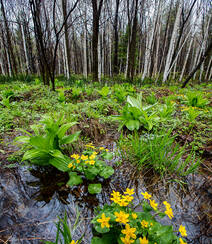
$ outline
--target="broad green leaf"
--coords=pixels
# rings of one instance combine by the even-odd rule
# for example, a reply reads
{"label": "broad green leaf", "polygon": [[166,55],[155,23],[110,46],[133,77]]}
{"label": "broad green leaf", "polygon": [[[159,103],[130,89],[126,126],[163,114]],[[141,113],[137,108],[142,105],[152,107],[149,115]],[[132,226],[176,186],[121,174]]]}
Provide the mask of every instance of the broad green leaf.
{"label": "broad green leaf", "polygon": [[51,158],[49,161],[49,163],[55,167],[59,170],[65,172],[69,170],[68,165],[68,164],[71,162],[66,159],[61,157],[53,157],[55,158]]}
{"label": "broad green leaf", "polygon": [[104,168],[103,169],[100,173],[100,176],[106,179],[110,177],[110,176],[114,174],[114,169],[110,166],[108,166]]}
{"label": "broad green leaf", "polygon": [[16,137],[14,141],[17,142],[15,141],[19,142],[24,143],[29,143],[30,139],[30,137],[28,136],[18,136],[20,137]]}
{"label": "broad green leaf", "polygon": [[70,176],[68,183],[67,181],[67,185],[72,186],[78,185],[82,183],[83,181],[80,175],[79,177],[76,172],[69,172],[69,178]]}
{"label": "broad green leaf", "polygon": [[128,129],[132,131],[136,129],[137,131],[139,128],[140,124],[138,120],[129,120],[129,122],[128,120],[126,124],[125,124]]}
{"label": "broad green leaf", "polygon": [[99,172],[99,169],[95,167],[91,167],[93,168],[88,168],[84,171],[85,175],[85,177],[89,180],[93,180]]}
{"label": "broad green leaf", "polygon": [[72,123],[68,123],[61,126],[57,133],[58,137],[61,138],[64,136],[67,130],[76,124],[78,123],[76,122],[70,122]]}
{"label": "broad green leaf", "polygon": [[26,152],[25,153],[23,156],[22,161],[34,159],[40,157],[44,157],[48,155],[45,151],[42,151],[38,149],[32,149],[30,150],[29,150]]}
{"label": "broad green leaf", "polygon": [[34,136],[30,138],[30,144],[34,147],[38,148],[42,150],[47,150],[49,149],[49,145],[47,139],[41,136]]}
{"label": "broad green leaf", "polygon": [[88,188],[88,192],[91,194],[96,194],[100,193],[102,189],[102,185],[100,184],[89,184]]}
{"label": "broad green leaf", "polygon": [[60,140],[60,143],[61,145],[66,144],[70,144],[76,141],[76,139],[77,141],[80,133],[80,131],[77,132],[71,135],[65,137]]}

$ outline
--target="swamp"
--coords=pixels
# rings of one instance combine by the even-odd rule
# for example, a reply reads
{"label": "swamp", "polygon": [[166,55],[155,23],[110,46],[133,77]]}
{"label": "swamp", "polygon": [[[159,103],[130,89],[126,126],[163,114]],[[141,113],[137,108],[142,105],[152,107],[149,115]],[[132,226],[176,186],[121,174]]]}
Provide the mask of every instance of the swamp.
{"label": "swamp", "polygon": [[85,0],[16,0],[12,1],[0,0],[0,243],[5,244],[184,244],[212,244],[212,74],[212,6],[210,1],[190,0],[149,0]]}

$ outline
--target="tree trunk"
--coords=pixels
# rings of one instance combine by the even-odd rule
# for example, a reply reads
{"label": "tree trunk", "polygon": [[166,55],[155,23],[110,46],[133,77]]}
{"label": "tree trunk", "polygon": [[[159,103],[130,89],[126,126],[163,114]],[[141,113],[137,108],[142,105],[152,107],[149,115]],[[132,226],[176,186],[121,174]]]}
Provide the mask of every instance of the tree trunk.
{"label": "tree trunk", "polygon": [[198,69],[199,69],[201,65],[209,55],[212,49],[212,42],[211,42],[205,52],[201,57],[198,64],[197,65],[191,72],[183,84],[182,87],[183,88],[186,86],[189,81],[193,76]]}
{"label": "tree trunk", "polygon": [[101,12],[102,7],[103,3],[103,0],[100,0],[99,3],[99,7],[98,5],[98,1],[96,0],[92,0],[93,16],[93,34],[92,38],[93,50],[93,79],[94,81],[98,81],[98,48],[99,30],[99,24]]}
{"label": "tree trunk", "polygon": [[171,63],[174,51],[175,44],[178,33],[178,31],[180,23],[180,18],[182,11],[182,5],[181,0],[179,1],[179,5],[176,17],[174,26],[170,43],[169,48],[168,54],[167,56],[165,68],[163,78],[163,84],[167,80],[169,75]]}

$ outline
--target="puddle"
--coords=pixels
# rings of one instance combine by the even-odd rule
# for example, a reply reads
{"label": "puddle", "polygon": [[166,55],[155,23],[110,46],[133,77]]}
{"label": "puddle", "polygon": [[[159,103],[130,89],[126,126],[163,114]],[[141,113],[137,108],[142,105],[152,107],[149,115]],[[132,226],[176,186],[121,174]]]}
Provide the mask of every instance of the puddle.
{"label": "puddle", "polygon": [[166,184],[160,181],[149,173],[144,176],[140,176],[139,180],[135,180],[134,170],[128,165],[123,165],[116,169],[116,172],[112,179],[102,182],[103,188],[102,194],[95,196],[88,194],[86,185],[70,189],[66,187],[64,183],[67,179],[65,174],[53,170],[43,172],[35,168],[29,172],[28,167],[19,167],[15,169],[4,169],[1,171],[0,186],[0,239],[12,244],[21,243],[26,244],[31,243],[35,244],[40,243],[44,240],[54,241],[56,231],[54,223],[58,216],[62,217],[66,211],[72,223],[74,221],[77,205],[81,213],[82,221],[75,234],[76,238],[85,232],[85,239],[83,243],[90,243],[91,235],[91,227],[89,223],[93,213],[93,207],[99,205],[110,202],[109,195],[113,189],[121,191],[128,187],[136,187],[135,203],[138,203],[142,198],[141,192],[147,191],[152,194],[155,200],[161,203],[166,199],[172,206],[175,218],[171,221],[166,216],[161,222],[165,224],[174,224],[176,230],[181,223],[186,226],[188,237],[186,238],[187,243],[198,244],[208,244],[212,243],[212,193],[211,189],[212,181],[212,177],[208,177],[201,175],[197,175],[189,176],[187,184],[183,191],[176,182],[171,182]]}

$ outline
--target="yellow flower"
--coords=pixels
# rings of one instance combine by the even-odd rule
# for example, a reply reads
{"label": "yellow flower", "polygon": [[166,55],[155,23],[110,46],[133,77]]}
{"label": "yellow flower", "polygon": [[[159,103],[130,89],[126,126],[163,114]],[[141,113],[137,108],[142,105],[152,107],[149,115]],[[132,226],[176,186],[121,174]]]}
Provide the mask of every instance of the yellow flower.
{"label": "yellow flower", "polygon": [[133,219],[137,219],[137,214],[136,213],[132,213],[132,217]]}
{"label": "yellow flower", "polygon": [[130,228],[130,225],[128,224],[126,224],[125,229],[124,228],[121,232],[126,235],[125,239],[127,236],[130,240],[130,238],[135,239],[136,239],[136,235],[134,234],[136,230],[136,228]]}
{"label": "yellow flower", "polygon": [[142,237],[144,238],[139,238],[140,244],[148,244],[150,242],[145,238],[147,237]]}
{"label": "yellow flower", "polygon": [[133,196],[125,195],[127,196],[122,196],[123,200],[128,201],[126,202],[130,202],[135,198]]}
{"label": "yellow flower", "polygon": [[114,197],[121,197],[121,196],[120,192],[116,192],[113,190],[114,191],[110,194]]}
{"label": "yellow flower", "polygon": [[110,198],[113,202],[118,203],[119,203],[120,199],[121,200],[120,196],[121,198],[121,194],[118,192],[113,191],[112,195],[111,193],[112,198]]}
{"label": "yellow flower", "polygon": [[72,244],[77,244],[78,243],[78,239],[76,242],[73,240],[69,243]]}
{"label": "yellow flower", "polygon": [[71,157],[77,160],[78,159],[81,157],[77,154],[72,154]]}
{"label": "yellow flower", "polygon": [[165,213],[171,220],[174,216],[173,215],[173,212],[171,208],[167,208],[165,212]]}
{"label": "yellow flower", "polygon": [[123,199],[119,198],[119,201],[116,203],[120,205],[118,206],[126,206],[130,203],[129,202],[122,198]]}
{"label": "yellow flower", "polygon": [[88,158],[92,160],[96,158],[96,156],[97,155],[93,154]]}
{"label": "yellow flower", "polygon": [[99,153],[95,151],[94,150],[93,155],[97,155]]}
{"label": "yellow flower", "polygon": [[166,201],[163,202],[163,203],[166,207],[167,208],[171,208],[171,205]]}
{"label": "yellow flower", "polygon": [[83,160],[87,160],[88,158],[88,156],[82,155],[81,158]]}
{"label": "yellow flower", "polygon": [[105,148],[104,147],[100,147],[99,150],[104,150]]}
{"label": "yellow flower", "polygon": [[76,160],[76,164],[77,162],[79,165],[80,161],[81,160]]}
{"label": "yellow flower", "polygon": [[71,164],[70,162],[68,165],[68,168],[72,168],[73,166],[72,162]]}
{"label": "yellow flower", "polygon": [[87,144],[84,146],[95,149],[95,146],[92,145],[92,143],[88,143],[90,144]]}
{"label": "yellow flower", "polygon": [[185,242],[184,241],[182,238],[179,238],[180,242],[180,244],[188,244]]}
{"label": "yellow flower", "polygon": [[184,226],[180,225],[179,230],[179,231],[183,237],[186,236],[187,236],[186,230]]}
{"label": "yellow flower", "polygon": [[126,238],[122,237],[121,236],[121,241],[125,244],[130,244],[136,242],[134,240],[130,240],[130,238],[124,237]]}
{"label": "yellow flower", "polygon": [[124,213],[126,212],[120,211],[120,213],[116,212],[114,214],[117,218],[116,217],[116,222],[118,222],[123,224],[127,224],[128,221],[129,223],[128,216],[129,218],[129,214]]}
{"label": "yellow flower", "polygon": [[97,219],[97,222],[101,223],[101,228],[107,227],[108,229],[110,227],[109,223],[108,223],[110,219],[110,217],[106,217],[104,213],[102,213],[101,218],[102,219]]}
{"label": "yellow flower", "polygon": [[89,164],[89,161],[85,161],[85,164]]}
{"label": "yellow flower", "polygon": [[93,160],[91,160],[89,161],[90,165],[94,165],[95,163],[95,161]]}
{"label": "yellow flower", "polygon": [[152,196],[146,192],[145,193],[141,193],[144,197],[144,199],[148,199],[149,200]]}
{"label": "yellow flower", "polygon": [[150,200],[150,204],[153,209],[156,210],[157,210],[157,208],[158,204],[154,202],[156,201],[154,200]]}
{"label": "yellow flower", "polygon": [[127,188],[125,192],[124,193],[124,194],[129,195],[133,195],[135,193],[134,190],[135,189],[131,189]]}
{"label": "yellow flower", "polygon": [[141,224],[143,228],[147,228],[148,226],[148,222],[144,220],[143,221],[142,219]]}
{"label": "yellow flower", "polygon": [[110,150],[106,149],[104,150],[107,152]]}

